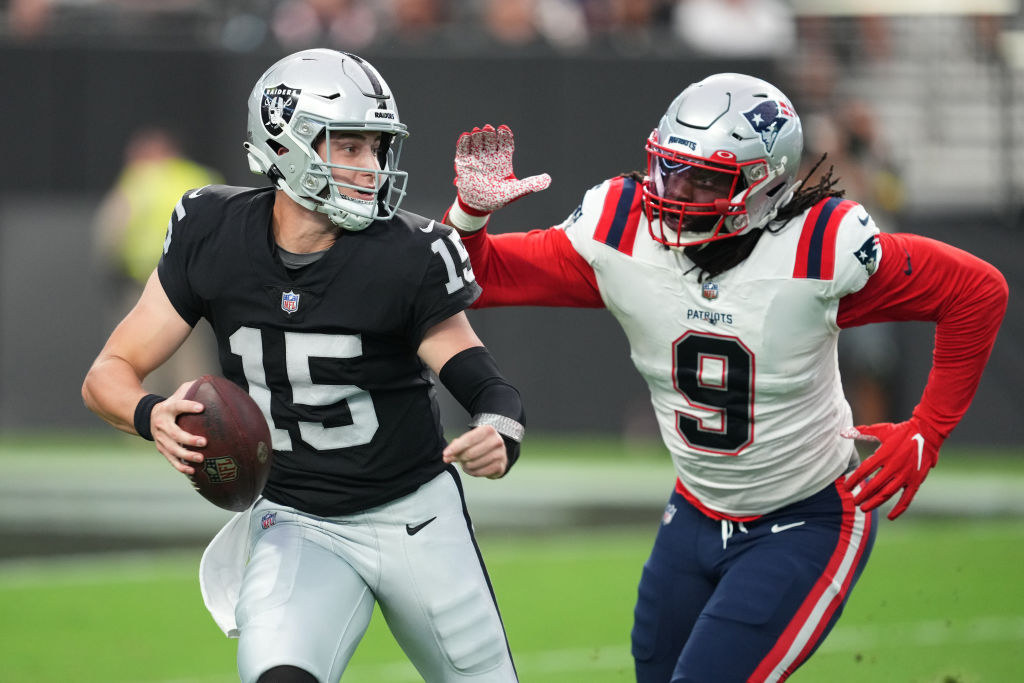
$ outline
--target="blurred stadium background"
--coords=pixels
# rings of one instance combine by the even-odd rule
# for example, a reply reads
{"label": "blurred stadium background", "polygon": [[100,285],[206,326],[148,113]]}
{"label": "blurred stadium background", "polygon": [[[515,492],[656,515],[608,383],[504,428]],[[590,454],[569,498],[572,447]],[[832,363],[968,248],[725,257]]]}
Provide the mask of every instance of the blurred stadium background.
{"label": "blurred stadium background", "polygon": [[[129,139],[142,128],[161,125],[181,139],[186,155],[221,173],[232,185],[264,182],[248,173],[242,149],[246,97],[257,75],[278,56],[312,44],[357,50],[379,67],[396,93],[401,114],[412,132],[400,161],[411,177],[405,208],[438,217],[453,197],[451,155],[458,133],[482,122],[507,123],[517,132],[519,174],[547,171],[555,178],[551,189],[512,206],[493,222],[495,230],[550,226],[568,216],[586,188],[613,174],[644,166],[643,141],[679,89],[713,71],[736,70],[766,77],[790,93],[807,126],[808,160],[828,151],[852,197],[866,204],[884,229],[933,235],[974,252],[1001,268],[1014,288],[1021,279],[1021,210],[1024,199],[1024,21],[1018,1],[976,0],[961,2],[808,0],[711,3],[667,0],[298,0],[238,2],[204,0],[8,0],[0,25],[0,73],[5,92],[0,108],[8,159],[0,189],[0,289],[7,304],[0,311],[0,429],[103,429],[79,401],[80,380],[113,323],[123,293],[98,264],[93,226],[100,201],[117,179]],[[474,323],[529,401],[532,430],[650,436],[654,428],[645,389],[628,361],[624,337],[605,312],[517,309],[474,313]],[[1020,301],[1011,296],[1011,309],[974,405],[951,442],[1021,444],[1024,422],[1017,418],[1018,381],[1024,374],[1017,346],[1024,323]],[[894,416],[905,415],[916,401],[930,363],[930,326],[902,325],[885,340],[886,391]],[[738,8],[727,31],[710,6]],[[706,11],[703,34],[692,25]]]}
{"label": "blurred stadium background", "polygon": [[[0,177],[0,456],[0,567],[27,557],[111,550],[200,547],[225,516],[199,499],[137,440],[113,434],[80,403],[80,381],[112,325],[125,285],[105,271],[97,254],[95,225],[101,204],[122,170],[126,146],[140,129],[159,125],[182,141],[184,155],[220,173],[232,185],[264,182],[248,173],[242,149],[246,97],[256,77],[276,58],[300,48],[322,46],[358,52],[377,66],[396,93],[400,112],[411,131],[400,165],[411,174],[405,209],[439,217],[453,197],[451,155],[458,133],[481,123],[508,123],[516,133],[518,174],[550,172],[552,189],[511,206],[491,226],[496,231],[544,227],[566,217],[587,188],[612,174],[644,167],[644,139],[679,89],[711,72],[738,71],[765,77],[789,93],[805,123],[809,159],[827,151],[851,197],[868,206],[883,229],[926,234],[974,252],[1002,269],[1015,293],[1024,276],[1024,11],[1016,0],[8,0],[0,3],[0,119],[7,151]],[[474,325],[526,399],[531,429],[551,463],[523,462],[515,480],[469,489],[479,528],[534,534],[539,527],[587,529],[657,520],[672,477],[661,454],[645,388],[629,363],[625,339],[603,311],[511,309],[471,313]],[[908,517],[966,516],[971,520],[1022,519],[1024,420],[1019,419],[1024,308],[1015,295],[976,399]],[[875,350],[867,359],[852,352],[850,382],[874,369],[885,381],[853,400],[864,415],[881,404],[891,418],[902,419],[915,403],[930,366],[931,327],[907,323],[847,346]],[[1024,607],[1015,588],[1009,637],[1018,651],[1024,641]],[[462,410],[444,395],[445,413],[454,431],[463,422]]]}

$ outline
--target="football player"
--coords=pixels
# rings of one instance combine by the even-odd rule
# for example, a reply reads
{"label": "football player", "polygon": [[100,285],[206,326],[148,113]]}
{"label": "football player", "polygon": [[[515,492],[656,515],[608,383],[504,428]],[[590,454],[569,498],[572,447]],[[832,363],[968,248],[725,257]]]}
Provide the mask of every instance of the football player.
{"label": "football player", "polygon": [[[505,380],[463,313],[480,292],[458,235],[449,227],[399,209],[407,178],[397,165],[406,131],[387,83],[373,66],[353,54],[318,49],[299,52],[277,62],[256,82],[248,101],[247,155],[252,171],[266,175],[273,185],[259,189],[208,185],[185,194],[173,209],[160,261],[133,311],[115,329],[84,380],[83,395],[88,406],[115,427],[148,438],[175,469],[189,475],[202,460],[203,439],[179,428],[176,416],[203,410],[202,404],[182,399],[188,383],[166,398],[146,393],[140,381],[172,355],[202,316],[215,331],[223,375],[245,388],[264,413],[273,438],[273,467],[261,499],[226,525],[204,553],[200,574],[204,598],[216,621],[228,635],[238,637],[238,671],[243,683],[325,683],[338,681],[367,627],[376,601],[398,643],[427,682],[517,681],[499,611],[474,538],[455,464],[472,476],[500,478],[516,460],[524,430],[520,394]],[[472,416],[471,429],[447,444],[442,432],[431,369]]]}
{"label": "football player", "polygon": [[[677,479],[639,584],[631,641],[639,683],[783,681],[815,651],[835,624],[872,550],[879,505],[902,490],[890,519],[904,512],[973,397],[1007,306],[1007,283],[994,267],[954,247],[915,235],[881,233],[861,204],[844,199],[829,170],[810,186],[796,178],[803,146],[801,122],[786,95],[764,80],[725,72],[691,85],[675,98],[646,142],[647,171],[609,179],[592,188],[566,220],[550,229],[491,235],[484,229],[492,211],[551,182],[545,174],[516,180],[512,168],[513,137],[508,127],[474,129],[458,138],[455,159],[457,198],[444,219],[462,232],[483,293],[474,306],[538,305],[608,308],[627,334],[632,360],[648,385],[662,438],[674,462]],[[842,328],[899,319],[936,322],[933,368],[919,403],[906,421],[853,427],[837,368],[836,341]],[[855,438],[881,442],[874,454],[860,464]]]}

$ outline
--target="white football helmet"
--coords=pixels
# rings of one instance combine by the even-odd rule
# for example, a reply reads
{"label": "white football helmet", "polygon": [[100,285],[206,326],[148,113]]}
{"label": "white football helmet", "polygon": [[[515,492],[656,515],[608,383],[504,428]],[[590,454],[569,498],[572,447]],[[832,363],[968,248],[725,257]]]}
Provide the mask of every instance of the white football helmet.
{"label": "white football helmet", "polygon": [[[373,66],[355,55],[327,49],[311,49],[298,52],[282,59],[269,68],[256,83],[248,99],[248,122],[246,148],[251,171],[266,175],[293,200],[306,208],[326,214],[335,225],[353,232],[364,229],[376,220],[386,220],[393,216],[405,194],[407,173],[397,170],[401,147],[408,133],[405,125],[400,122],[394,98],[387,84]],[[379,169],[361,168],[330,163],[330,135],[338,131],[380,132]],[[343,194],[342,187],[358,191],[366,189],[338,182],[332,175],[333,167],[374,174],[376,198],[363,200]],[[327,159],[320,158],[314,147],[326,138]]]}
{"label": "white football helmet", "polygon": [[[800,166],[803,143],[802,126],[788,98],[778,88],[756,77],[722,72],[690,85],[676,97],[647,141],[648,176],[643,189],[643,200],[652,238],[670,247],[684,247],[741,235],[766,226],[792,197],[800,183],[794,178]],[[702,202],[666,196],[666,185],[680,183],[673,175],[686,179],[690,185],[716,189],[720,198]]]}

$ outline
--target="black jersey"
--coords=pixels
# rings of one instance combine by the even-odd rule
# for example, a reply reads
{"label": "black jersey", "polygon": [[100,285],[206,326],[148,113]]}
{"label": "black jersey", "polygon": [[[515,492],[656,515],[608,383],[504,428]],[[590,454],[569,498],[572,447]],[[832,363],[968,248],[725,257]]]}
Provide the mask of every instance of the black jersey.
{"label": "black jersey", "polygon": [[223,375],[247,389],[269,420],[276,459],[263,495],[271,500],[323,516],[345,514],[378,505],[411,492],[445,468],[440,455],[445,446],[434,389],[428,370],[416,354],[426,330],[468,307],[480,293],[458,235],[448,227],[404,211],[358,232],[344,232],[320,260],[291,272],[275,256],[270,224],[276,190],[212,186],[184,195],[173,213],[157,273],[165,292],[180,315],[192,325],[205,316],[215,332]]}

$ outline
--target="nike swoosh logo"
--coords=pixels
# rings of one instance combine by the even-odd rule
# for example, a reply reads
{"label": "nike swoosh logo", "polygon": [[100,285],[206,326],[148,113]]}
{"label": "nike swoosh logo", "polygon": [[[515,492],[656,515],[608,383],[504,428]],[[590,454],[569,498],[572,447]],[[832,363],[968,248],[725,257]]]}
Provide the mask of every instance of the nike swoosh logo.
{"label": "nike swoosh logo", "polygon": [[194,191],[188,195],[188,198],[192,199],[200,196],[202,191],[206,186],[202,187],[204,188],[200,188]]}
{"label": "nike swoosh logo", "polygon": [[862,217],[858,217],[859,222],[865,227],[868,223],[870,219],[869,215],[867,214],[866,214]]}
{"label": "nike swoosh logo", "polygon": [[436,516],[428,520],[419,524],[414,526],[407,524],[406,529],[408,535],[412,536],[416,534],[436,519]]}
{"label": "nike swoosh logo", "polygon": [[771,527],[771,532],[773,534],[782,532],[792,528],[798,527],[805,524],[805,521],[801,521],[797,522],[783,525],[775,524]]}
{"label": "nike swoosh logo", "polygon": [[904,250],[906,257],[906,267],[903,272],[907,275],[911,275],[912,273],[911,258],[909,254],[905,248]]}
{"label": "nike swoosh logo", "polygon": [[919,434],[914,434],[911,439],[917,442],[917,469],[921,470],[923,452],[924,440],[922,435],[918,433]]}
{"label": "nike swoosh logo", "polygon": [[421,227],[420,230],[425,233],[428,233],[432,231],[435,221],[431,220],[429,224],[425,227]]}

